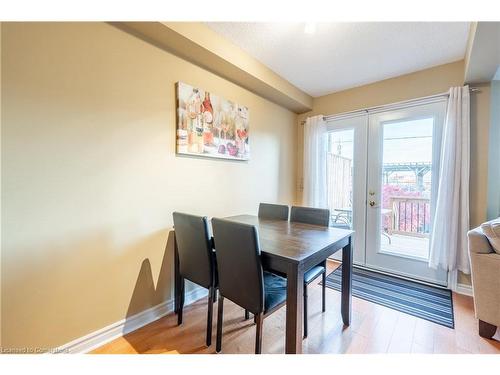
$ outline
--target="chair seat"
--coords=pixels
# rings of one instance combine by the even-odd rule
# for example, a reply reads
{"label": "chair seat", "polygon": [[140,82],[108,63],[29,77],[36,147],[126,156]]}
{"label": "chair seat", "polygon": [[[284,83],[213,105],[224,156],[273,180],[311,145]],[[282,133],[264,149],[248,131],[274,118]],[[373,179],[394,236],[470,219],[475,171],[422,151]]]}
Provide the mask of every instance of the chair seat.
{"label": "chair seat", "polygon": [[265,295],[264,303],[264,313],[265,313],[282,304],[286,301],[287,289],[287,280],[282,277],[269,272],[264,271],[263,275],[264,277],[264,297]]}
{"label": "chair seat", "polygon": [[315,266],[304,274],[304,282],[307,286],[310,283],[320,275],[326,271],[325,267],[321,266]]}

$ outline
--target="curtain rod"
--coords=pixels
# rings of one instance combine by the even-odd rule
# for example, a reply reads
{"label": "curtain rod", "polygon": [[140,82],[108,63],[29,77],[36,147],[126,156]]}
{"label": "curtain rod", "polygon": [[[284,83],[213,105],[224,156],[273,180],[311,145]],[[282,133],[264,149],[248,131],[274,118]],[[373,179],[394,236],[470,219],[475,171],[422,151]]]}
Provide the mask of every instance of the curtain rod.
{"label": "curtain rod", "polygon": [[[409,104],[414,102],[416,103],[423,100],[428,100],[443,97],[449,97],[449,92],[444,92],[444,93],[427,96],[418,98],[410,99],[398,102],[387,104],[355,110],[342,113],[331,115],[322,116],[324,120],[333,119],[339,117],[339,118],[346,117],[350,117],[349,115],[361,114],[363,112],[367,112],[388,107],[398,106],[407,103]],[[474,87],[470,87],[469,90],[471,92],[481,92],[480,88]],[[304,120],[299,124],[303,125],[307,122]]]}

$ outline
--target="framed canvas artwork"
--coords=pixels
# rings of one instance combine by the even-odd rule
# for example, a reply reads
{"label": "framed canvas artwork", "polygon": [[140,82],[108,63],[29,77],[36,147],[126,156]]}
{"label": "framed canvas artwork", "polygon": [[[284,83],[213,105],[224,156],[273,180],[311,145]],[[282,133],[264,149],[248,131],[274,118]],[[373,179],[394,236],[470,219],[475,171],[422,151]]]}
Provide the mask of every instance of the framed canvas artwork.
{"label": "framed canvas artwork", "polygon": [[237,160],[249,160],[250,155],[249,142],[249,112],[248,108],[199,88],[194,87],[179,81],[176,86],[177,92],[177,153],[182,154],[214,158],[221,158]]}

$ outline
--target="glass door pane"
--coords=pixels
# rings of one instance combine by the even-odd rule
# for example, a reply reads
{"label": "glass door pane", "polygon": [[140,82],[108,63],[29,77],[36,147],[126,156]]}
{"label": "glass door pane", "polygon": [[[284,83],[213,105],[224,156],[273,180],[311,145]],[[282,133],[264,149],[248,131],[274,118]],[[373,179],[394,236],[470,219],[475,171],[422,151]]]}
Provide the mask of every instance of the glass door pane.
{"label": "glass door pane", "polygon": [[427,261],[429,254],[429,237],[431,217],[432,158],[434,117],[426,117],[421,119],[391,122],[383,124],[383,145],[381,199],[382,204],[381,213],[382,217],[381,240],[381,252],[390,253],[401,256],[412,257]]}
{"label": "glass door pane", "polygon": [[353,151],[354,129],[340,130],[329,132],[327,162],[328,203],[332,218],[332,225],[336,227],[351,229],[352,225],[353,179]]}

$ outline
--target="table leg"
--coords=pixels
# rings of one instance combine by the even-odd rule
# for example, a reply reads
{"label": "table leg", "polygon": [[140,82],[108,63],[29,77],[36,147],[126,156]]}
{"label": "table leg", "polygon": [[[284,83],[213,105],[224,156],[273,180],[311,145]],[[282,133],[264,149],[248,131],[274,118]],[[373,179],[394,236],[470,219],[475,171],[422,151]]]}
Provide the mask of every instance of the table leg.
{"label": "table leg", "polygon": [[342,286],[341,293],[341,312],[344,325],[349,326],[351,319],[352,291],[352,272],[353,262],[352,245],[351,237],[349,237],[349,241],[347,245],[342,249],[342,278],[341,282]]}
{"label": "table leg", "polygon": [[175,235],[175,231],[174,233],[174,310],[175,314],[177,314],[179,310],[180,300],[180,281],[179,264],[179,260],[177,243]]}
{"label": "table leg", "polygon": [[291,264],[287,273],[287,290],[286,313],[286,332],[285,353],[290,354],[298,354],[302,353],[302,341],[303,337],[302,328],[303,300],[303,289],[304,275],[302,270],[300,270],[297,264]]}

